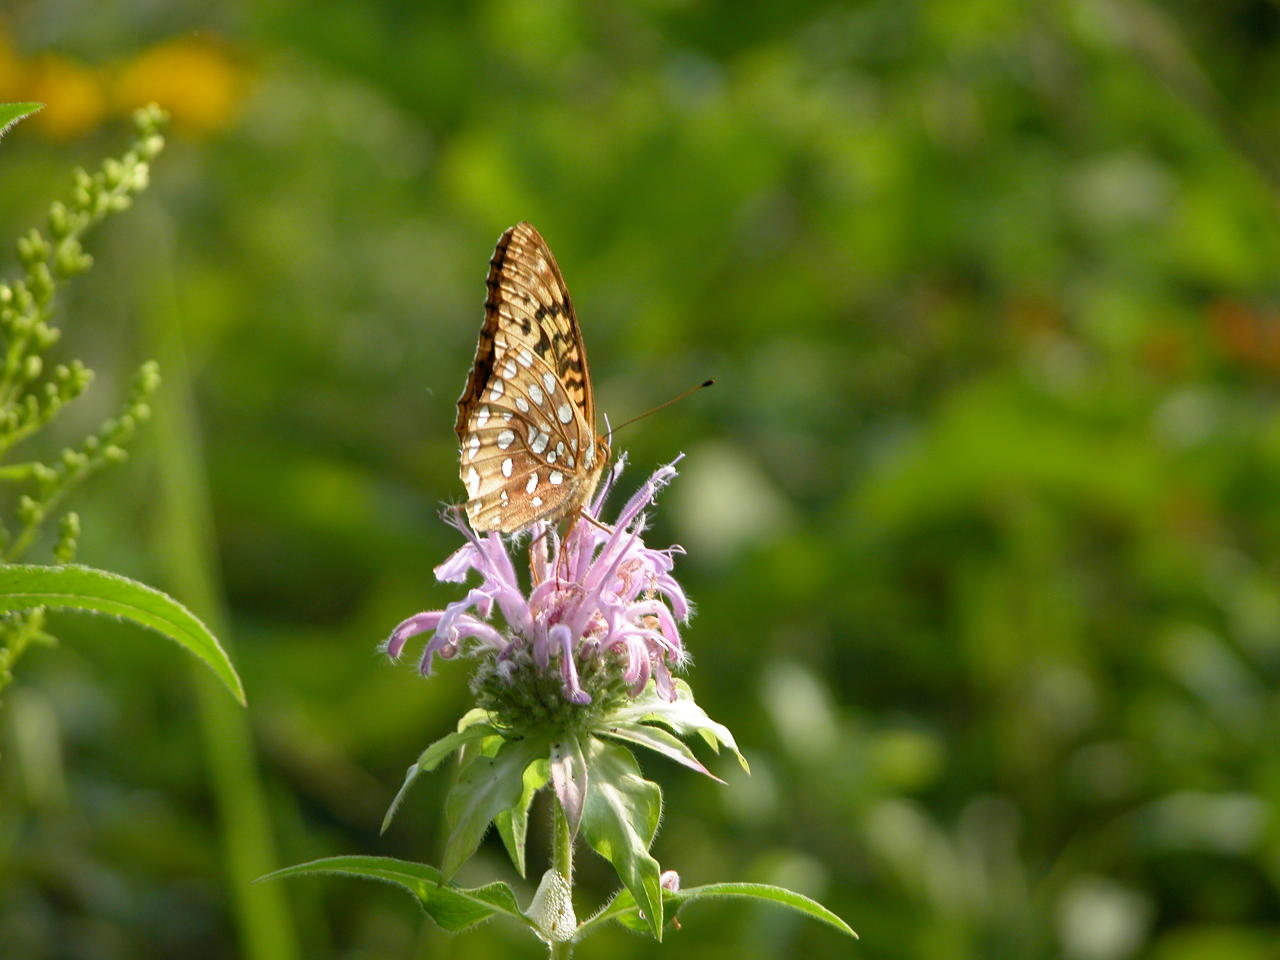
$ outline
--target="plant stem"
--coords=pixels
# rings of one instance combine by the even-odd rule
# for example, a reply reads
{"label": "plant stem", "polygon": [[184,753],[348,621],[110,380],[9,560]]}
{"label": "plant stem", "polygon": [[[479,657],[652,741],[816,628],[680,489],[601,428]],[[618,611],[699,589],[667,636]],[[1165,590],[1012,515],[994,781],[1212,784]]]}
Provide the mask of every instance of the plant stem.
{"label": "plant stem", "polygon": [[[158,216],[148,222],[161,269],[146,287],[163,293],[139,310],[147,318],[151,352],[161,360],[169,385],[164,404],[158,404],[153,418],[161,490],[156,503],[158,554],[162,557],[173,592],[201,614],[230,648],[217,571],[212,517],[188,367],[182,341],[182,318],[173,281],[171,226]],[[301,956],[294,921],[280,884],[254,884],[254,880],[277,866],[271,821],[248,716],[202,671],[194,671],[198,712],[219,822],[229,898],[238,928],[241,955],[248,960],[294,960]]]}
{"label": "plant stem", "polygon": [[[565,814],[559,802],[553,797],[551,803],[553,822],[553,867],[564,879],[571,892],[573,882],[573,841]],[[573,944],[570,940],[552,944],[550,952],[551,960],[568,960],[572,957]]]}

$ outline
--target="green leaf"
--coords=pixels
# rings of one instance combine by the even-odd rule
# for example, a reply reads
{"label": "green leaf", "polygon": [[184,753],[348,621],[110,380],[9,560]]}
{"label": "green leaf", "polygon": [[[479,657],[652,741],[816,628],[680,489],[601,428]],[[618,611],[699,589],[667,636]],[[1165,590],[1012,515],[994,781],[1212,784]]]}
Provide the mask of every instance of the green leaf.
{"label": "green leaf", "polygon": [[482,724],[473,724],[436,741],[427,747],[415,762],[408,768],[404,782],[388,808],[381,826],[381,832],[385,833],[409,789],[421,773],[430,772],[441,762],[462,746],[471,741],[495,734],[495,728]]}
{"label": "green leaf", "polygon": [[71,564],[55,566],[11,564],[0,566],[0,613],[44,607],[104,614],[125,618],[157,632],[176,642],[205,663],[222,681],[242,705],[246,702],[242,684],[232,664],[216,639],[198,618],[177,601],[156,589],[115,574],[80,565]]}
{"label": "green leaf", "polygon": [[450,831],[446,844],[443,867],[444,876],[450,877],[477,849],[491,821],[502,812],[519,804],[524,789],[523,774],[529,764],[546,755],[546,741],[523,739],[504,742],[495,756],[477,755],[463,766],[445,801],[445,815]]}
{"label": "green leaf", "polygon": [[508,916],[531,928],[531,923],[520,910],[510,886],[497,881],[481,887],[466,889],[445,882],[439,870],[428,865],[390,858],[369,856],[335,856],[285,868],[262,877],[259,881],[299,876],[344,875],[392,883],[406,890],[415,897],[424,911],[444,930],[452,932],[462,931],[496,915]]}
{"label": "green leaf", "polygon": [[652,935],[662,940],[662,905],[659,863],[647,852],[657,829],[661,811],[661,791],[657,785],[642,778],[634,757],[628,749],[592,738],[588,746],[588,764],[591,774],[582,822],[582,833],[591,847],[611,863],[623,883],[643,909]]}
{"label": "green leaf", "polygon": [[669,703],[656,693],[656,687],[652,684],[630,705],[611,714],[608,719],[612,723],[635,722],[656,722],[667,726],[680,735],[699,734],[718,754],[720,745],[728,747],[735,755],[743,769],[749,773],[749,766],[740,751],[732,734],[726,726],[712,720],[694,700],[691,688],[683,680],[675,679],[677,699]]}
{"label": "green leaf", "polygon": [[550,747],[550,776],[555,794],[565,814],[571,838],[576,837],[580,826],[589,779],[589,774],[581,743],[575,734],[552,743]]}
{"label": "green leaf", "polygon": [[0,103],[0,139],[4,136],[12,126],[22,119],[39,110],[43,107],[43,103],[27,102],[17,103]]}
{"label": "green leaf", "polygon": [[[835,913],[812,899],[784,888],[760,883],[731,882],[705,885],[674,892],[663,889],[664,900],[679,912],[689,903],[701,899],[755,899],[786,907],[827,924],[847,935],[857,939],[857,933]],[[632,929],[645,929],[635,899],[628,890],[623,890],[599,913],[582,924],[579,929],[580,935],[590,927],[608,920],[614,920]]]}
{"label": "green leaf", "polygon": [[665,730],[653,725],[633,722],[619,722],[597,730],[598,734],[626,741],[650,749],[694,770],[710,777],[720,783],[725,783],[709,771],[684,743]]}
{"label": "green leaf", "polygon": [[534,796],[549,780],[549,769],[545,758],[540,758],[528,766],[523,773],[523,790],[516,805],[499,813],[495,819],[495,824],[513,863],[522,878],[526,876],[525,848],[529,810]]}

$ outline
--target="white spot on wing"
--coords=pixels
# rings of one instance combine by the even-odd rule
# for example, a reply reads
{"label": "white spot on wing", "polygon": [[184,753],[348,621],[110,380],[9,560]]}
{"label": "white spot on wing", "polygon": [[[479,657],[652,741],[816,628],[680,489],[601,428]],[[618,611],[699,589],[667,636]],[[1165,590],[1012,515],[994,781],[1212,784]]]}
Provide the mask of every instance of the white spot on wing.
{"label": "white spot on wing", "polygon": [[568,424],[573,418],[573,413],[571,405],[566,401],[560,404],[557,410],[557,415],[561,423]]}
{"label": "white spot on wing", "polygon": [[487,405],[479,407],[476,417],[476,425],[479,429],[485,427],[490,417],[490,409]]}
{"label": "white spot on wing", "polygon": [[519,351],[517,358],[521,365],[527,367],[531,366],[533,359],[533,355],[528,347],[522,346]]}
{"label": "white spot on wing", "polygon": [[540,431],[535,425],[532,429],[534,435],[531,440],[531,449],[537,454],[541,455],[546,448],[550,438],[550,434]]}
{"label": "white spot on wing", "polygon": [[478,493],[480,481],[480,477],[476,468],[471,466],[466,476],[465,483],[470,497],[475,497]]}
{"label": "white spot on wing", "polygon": [[494,402],[503,396],[504,388],[504,383],[502,379],[498,378],[494,378],[491,383],[490,399]]}
{"label": "white spot on wing", "polygon": [[556,380],[553,374],[548,371],[544,371],[542,375],[543,384],[549,396],[550,395],[554,395]]}
{"label": "white spot on wing", "polygon": [[563,474],[558,470],[554,470],[550,472],[549,480],[552,485],[560,485],[563,481]]}
{"label": "white spot on wing", "polygon": [[497,444],[500,449],[505,450],[509,448],[514,441],[515,435],[513,431],[509,429],[504,429],[499,434],[497,440]]}
{"label": "white spot on wing", "polygon": [[540,405],[543,403],[544,397],[542,390],[537,384],[529,384],[528,389],[529,396],[535,403]]}
{"label": "white spot on wing", "polygon": [[513,459],[509,457],[505,458],[501,466],[501,471],[504,477],[511,477],[513,470]]}
{"label": "white spot on wing", "polygon": [[515,401],[517,407],[521,413],[528,413],[530,408],[528,403],[522,396],[516,396]]}
{"label": "white spot on wing", "polygon": [[467,446],[469,459],[474,459],[475,456],[481,444],[478,434],[473,433],[469,436]]}
{"label": "white spot on wing", "polygon": [[530,474],[530,476],[525,489],[527,493],[533,493],[537,486],[538,480],[538,475],[536,471]]}
{"label": "white spot on wing", "polygon": [[543,504],[543,498],[535,496],[531,500],[531,505],[536,508],[540,508]]}

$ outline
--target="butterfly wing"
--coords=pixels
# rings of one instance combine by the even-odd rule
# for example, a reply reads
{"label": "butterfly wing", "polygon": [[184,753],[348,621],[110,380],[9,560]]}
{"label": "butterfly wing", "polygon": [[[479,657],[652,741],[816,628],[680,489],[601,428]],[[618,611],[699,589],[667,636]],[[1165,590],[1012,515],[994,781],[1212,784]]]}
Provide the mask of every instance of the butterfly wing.
{"label": "butterfly wing", "polygon": [[593,491],[607,455],[595,435],[595,411],[585,347],[562,274],[546,242],[531,224],[519,223],[502,234],[490,263],[485,316],[472,369],[459,402],[455,427],[461,447],[460,474],[468,493],[467,514],[473,529],[512,533],[542,518],[554,522],[584,502]]}

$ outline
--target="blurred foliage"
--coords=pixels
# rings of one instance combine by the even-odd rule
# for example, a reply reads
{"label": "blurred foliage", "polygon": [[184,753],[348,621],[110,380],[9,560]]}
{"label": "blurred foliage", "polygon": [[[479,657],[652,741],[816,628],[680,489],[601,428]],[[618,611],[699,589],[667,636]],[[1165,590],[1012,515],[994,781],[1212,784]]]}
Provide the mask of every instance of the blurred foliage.
{"label": "blurred foliage", "polygon": [[[408,763],[462,709],[466,671],[447,667],[429,683],[379,660],[374,646],[402,616],[449,600],[430,570],[455,544],[435,508],[461,496],[451,422],[481,317],[485,261],[500,230],[526,217],[550,239],[579,306],[602,407],[618,421],[712,375],[718,386],[619,435],[640,472],[684,449],[689,459],[658,514],[653,540],[687,545],[681,576],[701,608],[688,635],[699,701],[737,733],[755,772],[720,788],[653,761],[668,802],[655,853],[689,885],[730,878],[779,883],[820,898],[863,934],[854,948],[819,926],[729,905],[690,910],[664,956],[1249,960],[1273,957],[1280,933],[1279,720],[1280,446],[1279,8],[1273,1],[943,0],[767,4],[526,0],[421,5],[325,0],[214,4],[19,0],[9,5],[0,50],[0,99],[45,99],[51,129],[24,122],[1,144],[3,236],[32,221],[71,160],[100,155],[125,95],[160,99],[183,134],[135,215],[105,230],[99,267],[73,295],[67,340],[109,380],[123,378],[144,328],[180,329],[186,342],[214,519],[219,562],[281,864],[358,851],[439,860],[441,791],[420,791],[385,838],[377,824]],[[12,957],[223,957],[238,949],[190,686],[174,652],[172,686],[154,684],[155,652],[119,642],[116,626],[65,622],[82,640],[30,658],[10,700],[0,785],[0,940]],[[430,928],[395,891],[332,880],[288,888],[307,956],[538,956],[499,924],[457,942]],[[80,539],[83,559],[165,585],[152,498],[159,440],[143,437],[136,466],[75,501],[96,519]],[[620,930],[589,942],[582,956],[652,957],[655,947]],[[510,876],[493,837],[460,880]],[[611,888],[607,866],[581,858],[585,902]],[[93,389],[77,405],[102,419],[118,391]]]}

